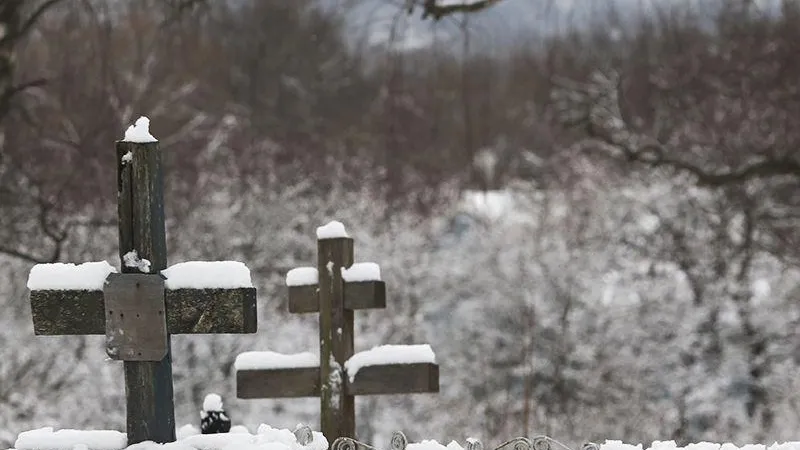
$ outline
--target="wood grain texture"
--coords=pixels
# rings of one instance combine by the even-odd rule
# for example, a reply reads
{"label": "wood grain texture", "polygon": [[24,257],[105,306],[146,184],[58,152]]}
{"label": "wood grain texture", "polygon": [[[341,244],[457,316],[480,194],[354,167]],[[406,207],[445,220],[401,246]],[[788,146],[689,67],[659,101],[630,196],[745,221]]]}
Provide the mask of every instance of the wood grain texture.
{"label": "wood grain texture", "polygon": [[185,289],[167,290],[165,296],[166,300],[168,328],[171,334],[232,334],[255,333],[257,329],[257,294],[255,288],[237,288],[233,289]]}
{"label": "wood grain texture", "polygon": [[[167,310],[167,329],[170,334],[232,334],[255,333],[257,329],[256,288],[240,288],[236,289],[181,289],[164,291]],[[82,291],[74,290],[56,291],[45,290],[30,292],[30,300],[33,317],[35,335],[105,335],[105,309],[102,291]]]}
{"label": "wood grain texture", "polygon": [[306,285],[304,286],[292,286],[288,287],[288,309],[290,313],[311,313],[319,311],[319,304],[318,285]]}
{"label": "wood grain texture", "polygon": [[[344,285],[344,307],[349,310],[372,309],[381,309],[386,307],[386,286],[384,281],[367,281],[365,282],[346,282]],[[307,285],[305,286],[292,286],[288,288],[289,308],[289,313],[308,313],[319,312],[319,290],[318,285]]]}
{"label": "wood grain texture", "polygon": [[364,282],[347,282],[344,286],[344,307],[349,310],[374,309],[382,309],[386,307],[386,286],[384,281],[366,281]]}
{"label": "wood grain texture", "polygon": [[[150,260],[150,273],[158,273],[167,267],[162,157],[158,142],[146,143],[116,142],[118,176],[119,259],[124,262],[124,255],[131,251],[136,251],[139,258]],[[128,445],[148,440],[163,443],[175,441],[175,428],[170,339],[168,335],[166,345],[167,349],[165,357],[158,362],[140,361],[124,361],[126,393]],[[122,273],[138,273],[139,269],[122,265]],[[132,158],[122,158],[129,153]]]}
{"label": "wood grain texture", "polygon": [[35,335],[72,335],[105,334],[104,300],[102,291],[67,290],[63,291],[51,290],[38,290],[30,292],[30,301]]}
{"label": "wood grain texture", "polygon": [[428,363],[419,363],[417,364],[392,364],[361,367],[352,381],[347,383],[347,394],[352,395],[373,395],[419,393],[439,393],[439,365]]}
{"label": "wood grain texture", "polygon": [[338,437],[355,435],[355,416],[354,397],[345,394],[345,376],[343,372],[344,363],[352,356],[354,347],[353,341],[354,325],[353,311],[344,308],[344,283],[341,273],[342,268],[350,267],[353,262],[353,240],[350,238],[318,239],[319,304],[320,310],[319,323],[320,341],[321,431],[329,442],[334,442]]}
{"label": "wood grain texture", "polygon": [[266,398],[281,398],[316,397],[320,395],[320,370],[318,366],[309,368],[298,368],[263,370],[239,370],[236,374],[236,380],[237,398],[247,399]]}

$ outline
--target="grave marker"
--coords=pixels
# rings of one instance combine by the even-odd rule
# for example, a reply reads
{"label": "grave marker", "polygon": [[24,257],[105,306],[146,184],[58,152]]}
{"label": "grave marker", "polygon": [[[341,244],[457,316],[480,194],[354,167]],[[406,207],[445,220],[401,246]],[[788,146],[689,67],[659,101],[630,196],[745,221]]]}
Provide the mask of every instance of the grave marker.
{"label": "grave marker", "polygon": [[434,393],[439,391],[439,369],[433,352],[428,345],[400,346],[384,346],[354,355],[354,310],[385,307],[385,284],[380,278],[380,268],[374,263],[354,264],[353,242],[340,222],[332,222],[317,229],[318,247],[317,268],[307,267],[294,269],[287,274],[289,301],[289,311],[295,313],[319,312],[320,352],[318,358],[309,353],[286,355],[270,352],[247,352],[238,356],[235,364],[237,372],[237,397],[247,399],[319,396],[321,401],[321,430],[330,444],[340,437],[355,437],[355,418],[354,395],[369,395],[411,393]]}
{"label": "grave marker", "polygon": [[162,160],[157,141],[149,134],[147,118],[141,118],[128,131],[124,140],[116,143],[118,184],[119,250],[122,274],[105,262],[80,264],[40,264],[31,269],[28,283],[35,335],[106,335],[108,356],[124,361],[127,415],[127,439],[129,445],[148,440],[163,443],[175,441],[175,434],[170,334],[256,333],[256,292],[250,281],[249,271],[244,264],[233,262],[194,262],[177,264],[167,269]]}

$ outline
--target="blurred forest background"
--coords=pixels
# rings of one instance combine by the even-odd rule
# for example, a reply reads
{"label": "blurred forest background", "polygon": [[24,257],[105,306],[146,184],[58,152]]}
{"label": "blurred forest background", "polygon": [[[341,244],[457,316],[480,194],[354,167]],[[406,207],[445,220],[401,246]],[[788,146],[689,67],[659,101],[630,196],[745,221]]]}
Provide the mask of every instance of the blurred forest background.
{"label": "blurred forest background", "polygon": [[28,271],[35,262],[117,260],[114,142],[139,115],[149,115],[167,162],[166,193],[170,263],[196,259],[235,259],[247,263],[259,290],[260,332],[251,336],[180,336],[173,339],[177,423],[197,423],[203,395],[219,392],[235,424],[293,427],[298,421],[318,425],[318,400],[237,401],[232,364],[238,352],[251,350],[316,351],[316,316],[288,315],[283,277],[290,268],[314,262],[314,228],[333,218],[344,222],[356,240],[356,260],[380,262],[389,291],[386,310],[357,314],[356,350],[384,343],[432,343],[441,365],[441,395],[357,398],[359,438],[381,445],[398,428],[412,439],[461,440],[472,435],[491,445],[515,436],[545,433],[572,445],[609,438],[649,444],[652,440],[758,442],[797,440],[800,427],[800,232],[800,6],[797,1],[620,2],[501,0],[470,13],[429,1],[337,0],[3,0],[0,4],[0,402],[0,446],[10,446],[20,431],[46,426],[124,429],[123,365],[105,360],[102,337],[34,337],[25,287]]}

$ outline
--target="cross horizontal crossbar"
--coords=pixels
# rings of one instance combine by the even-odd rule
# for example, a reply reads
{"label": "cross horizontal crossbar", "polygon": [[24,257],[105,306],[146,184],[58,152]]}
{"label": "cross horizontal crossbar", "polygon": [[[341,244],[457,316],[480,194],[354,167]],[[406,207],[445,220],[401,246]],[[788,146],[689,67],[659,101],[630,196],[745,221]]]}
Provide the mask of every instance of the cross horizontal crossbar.
{"label": "cross horizontal crossbar", "polygon": [[[386,286],[384,281],[364,281],[362,282],[344,282],[344,308],[349,310],[370,309],[381,309],[386,307]],[[289,303],[288,308],[290,313],[308,313],[319,312],[319,308],[318,285],[305,285],[301,286],[289,286]]]}
{"label": "cross horizontal crossbar", "polygon": [[237,397],[246,399],[263,398],[283,398],[318,397],[320,393],[320,368],[316,367],[248,370],[238,370],[236,374],[237,392]]}
{"label": "cross horizontal crossbar", "polygon": [[[167,316],[167,331],[171,334],[236,334],[253,333],[257,331],[256,288],[238,288],[228,289],[165,289],[165,300]],[[35,335],[102,335],[106,333],[105,324],[105,303],[102,291],[70,290],[35,290],[30,292],[30,297]]]}
{"label": "cross horizontal crossbar", "polygon": [[[374,395],[420,393],[439,393],[439,366],[433,363],[413,363],[411,364],[393,364],[366,366],[359,369],[352,381],[345,375],[345,393],[349,395]],[[237,397],[246,399],[267,398],[311,397],[319,396],[320,386],[319,387],[320,374],[319,367],[237,370]]]}

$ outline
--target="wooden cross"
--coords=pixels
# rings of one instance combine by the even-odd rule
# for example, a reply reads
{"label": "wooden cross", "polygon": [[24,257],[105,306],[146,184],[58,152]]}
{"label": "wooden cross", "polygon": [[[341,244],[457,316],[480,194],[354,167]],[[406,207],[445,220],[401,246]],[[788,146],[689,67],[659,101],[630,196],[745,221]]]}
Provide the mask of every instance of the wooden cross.
{"label": "wooden cross", "polygon": [[[249,274],[244,266],[247,280],[225,284],[192,286],[170,285],[174,277],[166,270],[167,280],[160,272],[167,267],[162,160],[157,141],[150,142],[132,142],[120,141],[116,143],[118,186],[119,250],[122,273],[111,273],[96,286],[81,286],[79,280],[60,279],[67,288],[54,288],[35,280],[36,275],[57,273],[64,265],[38,265],[32,269],[29,283],[34,331],[36,335],[88,335],[105,334],[108,356],[124,361],[127,411],[127,433],[129,445],[148,440],[163,443],[175,441],[175,431],[170,334],[253,333],[257,330],[256,291],[249,282]],[[70,272],[61,272],[69,278]]]}
{"label": "wooden cross", "polygon": [[364,395],[439,392],[439,369],[432,351],[426,346],[391,346],[391,350],[403,350],[415,347],[427,347],[431,357],[401,359],[395,362],[387,360],[369,362],[369,353],[381,352],[380,348],[354,355],[354,309],[385,308],[386,288],[380,277],[378,265],[367,263],[354,265],[353,241],[337,221],[317,229],[318,245],[317,267],[297,268],[286,274],[289,288],[289,311],[293,313],[319,313],[320,349],[318,365],[310,354],[299,354],[295,357],[284,355],[283,361],[259,363],[258,358],[263,355],[268,359],[278,354],[267,352],[248,352],[237,357],[237,397],[246,399],[319,396],[321,401],[321,430],[330,444],[340,437],[355,437],[355,419],[354,396]]}

